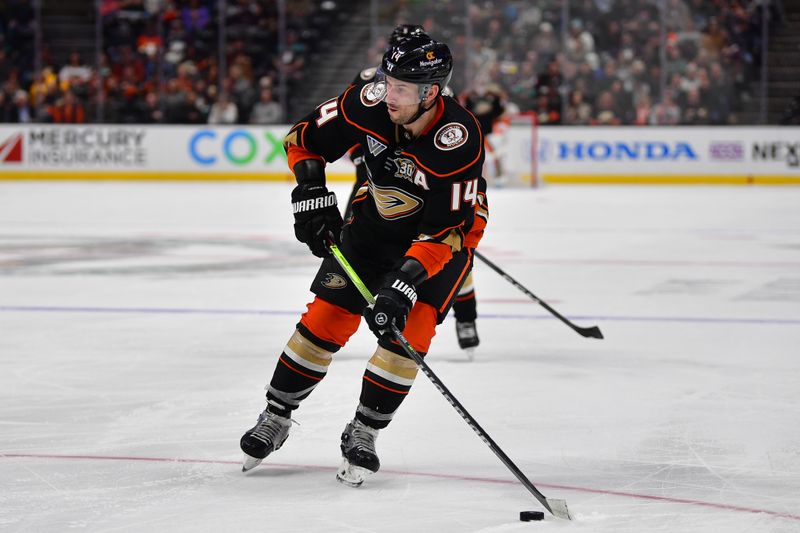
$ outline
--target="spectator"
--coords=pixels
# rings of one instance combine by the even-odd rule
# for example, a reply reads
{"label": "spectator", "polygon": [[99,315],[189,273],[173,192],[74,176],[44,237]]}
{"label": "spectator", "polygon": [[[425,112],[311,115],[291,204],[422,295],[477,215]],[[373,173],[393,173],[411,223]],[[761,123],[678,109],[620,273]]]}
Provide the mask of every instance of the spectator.
{"label": "spectator", "polygon": [[158,94],[153,91],[148,91],[145,96],[144,105],[141,116],[142,123],[149,124],[159,123],[163,122],[164,114],[161,108],[161,103]]}
{"label": "spectator", "polygon": [[190,0],[189,5],[183,7],[181,11],[181,19],[183,27],[189,34],[193,36],[198,34],[204,30],[209,24],[211,19],[209,8],[204,5],[200,5],[199,0]]}
{"label": "spectator", "polygon": [[566,44],[567,57],[573,61],[579,62],[584,60],[586,55],[595,51],[595,42],[594,38],[589,32],[585,30],[583,22],[579,19],[573,19],[570,23],[569,35]]}
{"label": "spectator", "polygon": [[555,100],[551,99],[546,92],[543,94],[539,95],[536,101],[536,106],[534,110],[537,116],[538,124],[543,125],[549,125],[558,124],[561,122],[560,107]]}
{"label": "spectator", "polygon": [[666,92],[662,100],[662,101],[654,106],[650,116],[650,125],[675,125],[679,124],[681,117],[680,109],[674,102],[670,94]]}
{"label": "spectator", "polygon": [[186,93],[186,97],[185,120],[181,123],[190,124],[199,124],[206,123],[207,117],[202,111],[198,103],[198,95],[194,91],[190,90]]}
{"label": "spectator", "polygon": [[179,81],[175,78],[168,80],[163,102],[164,108],[164,115],[166,123],[183,123],[187,120],[185,108],[187,104],[186,93],[182,88]]}
{"label": "spectator", "polygon": [[708,124],[709,118],[709,110],[701,100],[700,91],[698,88],[693,88],[686,92],[685,104],[682,107],[682,118],[681,123],[685,125],[693,125]]}
{"label": "spectator", "polygon": [[74,51],[69,54],[69,62],[59,70],[59,82],[63,91],[70,87],[70,83],[77,81],[83,83],[87,83],[91,78],[93,74],[93,69],[83,63],[79,52]]}
{"label": "spectator", "polygon": [[649,94],[643,94],[636,100],[635,116],[634,125],[648,125],[651,113],[652,113],[651,99]]}
{"label": "spectator", "polygon": [[552,23],[544,21],[540,24],[538,35],[534,38],[533,45],[533,49],[546,57],[553,56],[560,47],[558,40],[554,33]]}
{"label": "spectator", "polygon": [[45,95],[47,95],[50,87],[55,87],[58,81],[51,67],[44,67],[41,72],[35,74],[29,90],[29,94],[31,101],[35,104],[40,101],[44,101]]}
{"label": "spectator", "polygon": [[114,102],[114,112],[118,122],[125,124],[136,124],[144,122],[141,103],[139,99],[139,91],[135,86],[127,82],[123,82],[120,88],[122,98],[116,98]]}
{"label": "spectator", "polygon": [[789,107],[785,110],[780,119],[779,123],[782,125],[800,125],[800,93],[794,97]]}
{"label": "spectator", "polygon": [[259,102],[255,104],[250,115],[250,124],[276,124],[281,123],[283,119],[280,105],[273,101],[272,89],[266,87],[261,89]]}
{"label": "spectator", "polygon": [[57,106],[54,107],[51,115],[53,123],[84,123],[86,119],[84,106],[78,100],[72,91],[68,90],[63,95],[63,97]]}
{"label": "spectator", "polygon": [[8,57],[5,49],[3,46],[2,40],[0,40],[0,81],[8,79],[10,77],[13,67],[11,60]]}
{"label": "spectator", "polygon": [[29,100],[28,93],[21,89],[17,89],[14,94],[14,97],[12,105],[8,107],[4,122],[13,123],[31,123],[36,121],[36,115],[33,108],[29,104]]}
{"label": "spectator", "polygon": [[620,118],[620,124],[632,124],[635,120],[635,108],[633,98],[630,91],[626,90],[622,82],[617,78],[612,84],[609,90],[613,98],[614,111],[616,116]]}
{"label": "spectator", "polygon": [[667,4],[664,9],[665,13],[665,17],[666,29],[669,31],[680,31],[690,25],[691,19],[689,9],[683,0],[667,0]]}
{"label": "spectator", "polygon": [[235,103],[231,101],[227,93],[222,92],[215,103],[211,107],[211,108],[208,118],[208,124],[235,124],[238,119],[238,109]]}
{"label": "spectator", "polygon": [[253,106],[257,98],[252,77],[252,71],[249,58],[243,54],[237,55],[236,62],[229,68],[230,80],[230,89],[232,100],[235,104],[243,121],[246,122]]}
{"label": "spectator", "polygon": [[584,100],[584,93],[580,90],[574,90],[571,94],[565,114],[565,124],[576,125],[586,125],[590,124],[592,117],[592,110],[591,105]]}
{"label": "spectator", "polygon": [[616,106],[617,108],[612,92],[608,91],[604,91],[599,95],[595,108],[595,112],[590,123],[593,125],[620,125],[622,122],[621,118],[617,115]]}

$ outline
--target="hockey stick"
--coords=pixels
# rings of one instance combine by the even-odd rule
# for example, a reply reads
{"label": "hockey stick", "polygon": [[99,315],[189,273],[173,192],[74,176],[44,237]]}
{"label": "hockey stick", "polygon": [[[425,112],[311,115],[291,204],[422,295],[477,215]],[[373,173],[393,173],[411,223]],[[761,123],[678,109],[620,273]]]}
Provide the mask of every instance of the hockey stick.
{"label": "hockey stick", "polygon": [[[467,423],[489,447],[493,452],[517,478],[528,491],[555,517],[572,520],[565,500],[547,498],[542,494],[493,440],[448,389],[428,365],[423,358],[409,343],[396,326],[392,324],[392,332],[408,356],[415,361],[422,371],[451,405]],[[344,256],[336,244],[330,243],[329,248],[334,257],[364,298],[370,305],[375,303],[374,297]]]}
{"label": "hockey stick", "polygon": [[530,291],[518,282],[499,267],[476,250],[473,254],[505,279],[532,299],[568,326],[584,337],[590,337],[600,339],[604,339],[603,335],[598,326],[586,327],[581,327],[574,324],[551,307],[545,302],[541,300]]}

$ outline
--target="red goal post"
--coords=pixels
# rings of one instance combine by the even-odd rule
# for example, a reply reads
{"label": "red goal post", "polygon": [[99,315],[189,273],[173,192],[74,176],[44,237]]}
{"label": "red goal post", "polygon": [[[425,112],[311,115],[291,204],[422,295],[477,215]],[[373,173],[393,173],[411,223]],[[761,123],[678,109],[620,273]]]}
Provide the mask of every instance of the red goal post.
{"label": "red goal post", "polygon": [[489,186],[504,187],[537,187],[541,184],[538,172],[538,121],[534,112],[524,112],[509,115],[505,115],[496,121],[491,134],[487,136],[488,143],[486,153],[486,162],[484,166],[484,174]]}

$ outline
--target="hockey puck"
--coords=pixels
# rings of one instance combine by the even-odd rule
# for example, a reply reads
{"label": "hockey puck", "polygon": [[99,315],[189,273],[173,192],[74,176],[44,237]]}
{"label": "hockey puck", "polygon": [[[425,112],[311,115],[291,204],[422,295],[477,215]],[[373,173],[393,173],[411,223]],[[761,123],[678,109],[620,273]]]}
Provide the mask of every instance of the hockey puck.
{"label": "hockey puck", "polygon": [[539,511],[521,511],[519,516],[520,521],[539,521],[544,520],[544,513]]}

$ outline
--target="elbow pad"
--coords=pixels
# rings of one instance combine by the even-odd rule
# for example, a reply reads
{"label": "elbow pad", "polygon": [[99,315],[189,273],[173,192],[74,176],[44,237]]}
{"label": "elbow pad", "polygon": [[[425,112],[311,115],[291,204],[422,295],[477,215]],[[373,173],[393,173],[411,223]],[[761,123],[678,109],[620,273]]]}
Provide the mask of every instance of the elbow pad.
{"label": "elbow pad", "polygon": [[398,270],[406,275],[416,287],[427,279],[427,272],[422,264],[414,258],[406,257]]}
{"label": "elbow pad", "polygon": [[293,168],[297,183],[300,185],[324,185],[326,180],[325,176],[324,163],[317,159],[303,159],[295,164]]}

